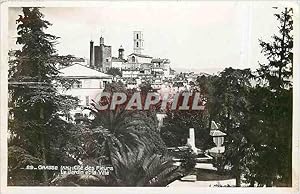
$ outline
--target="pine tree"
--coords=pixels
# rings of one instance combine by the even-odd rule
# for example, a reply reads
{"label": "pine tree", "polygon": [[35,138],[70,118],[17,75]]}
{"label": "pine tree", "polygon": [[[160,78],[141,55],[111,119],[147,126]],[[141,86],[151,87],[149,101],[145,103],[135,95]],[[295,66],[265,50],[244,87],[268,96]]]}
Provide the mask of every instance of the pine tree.
{"label": "pine tree", "polygon": [[292,8],[285,8],[285,11],[279,14],[275,14],[276,19],[279,21],[280,25],[278,26],[279,30],[279,35],[273,34],[271,42],[267,42],[260,40],[260,45],[262,48],[262,52],[266,57],[269,63],[265,64],[260,64],[260,68],[258,69],[259,79],[262,81],[267,81],[269,88],[277,90],[283,88],[290,87],[292,83],[291,82],[292,71],[293,55],[292,51],[293,45],[293,36],[291,33],[293,29],[293,22],[292,15],[293,11]]}
{"label": "pine tree", "polygon": [[[32,158],[44,165],[58,165],[71,158],[66,155],[65,146],[69,131],[73,126],[64,119],[72,108],[76,106],[77,102],[76,98],[69,96],[58,94],[58,87],[66,87],[71,86],[69,82],[59,77],[58,65],[67,63],[69,57],[58,56],[54,47],[58,38],[54,35],[48,34],[44,31],[52,24],[43,19],[44,16],[37,7],[32,8],[28,7],[22,8],[23,15],[19,15],[17,30],[18,35],[16,43],[22,46],[21,49],[16,51],[13,58],[9,62],[10,66],[9,79],[10,107],[10,111],[9,130],[11,134],[9,142],[9,174],[8,180],[9,184],[22,184],[30,179],[40,182],[47,183],[49,177],[47,171],[29,171],[19,169],[15,167],[19,165],[24,168],[27,165],[31,165],[33,160],[26,161],[25,159]],[[19,156],[16,153],[22,152],[24,157],[19,160],[13,160]],[[18,148],[18,152],[13,151]]]}
{"label": "pine tree", "polygon": [[293,108],[292,99],[293,93],[292,82],[293,52],[292,54],[293,42],[293,36],[291,33],[293,29],[293,10],[290,8],[285,8],[285,10],[279,14],[275,14],[276,19],[281,23],[278,27],[279,31],[279,35],[272,35],[272,41],[268,43],[260,40],[262,51],[268,60],[268,64],[260,64],[258,71],[258,80],[262,83],[267,83],[267,87],[263,87],[259,85],[252,89],[251,94],[249,99],[251,104],[250,112],[251,118],[249,121],[249,128],[255,155],[251,156],[254,162],[249,166],[249,171],[248,178],[249,182],[256,182],[261,186],[291,186],[292,168],[292,106]]}

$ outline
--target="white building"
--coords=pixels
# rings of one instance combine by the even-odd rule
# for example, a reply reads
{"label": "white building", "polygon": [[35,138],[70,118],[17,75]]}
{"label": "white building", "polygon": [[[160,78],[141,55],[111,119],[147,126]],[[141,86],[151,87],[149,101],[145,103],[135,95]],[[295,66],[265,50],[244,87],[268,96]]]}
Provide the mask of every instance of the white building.
{"label": "white building", "polygon": [[163,78],[169,78],[170,76],[170,61],[169,59],[165,59],[155,58],[156,59],[152,59],[151,63],[153,64],[153,69],[151,70],[162,75]]}
{"label": "white building", "polygon": [[128,62],[131,63],[140,63],[138,64],[146,63],[151,64],[152,59],[153,57],[146,55],[134,53],[133,53],[129,55],[128,56]]}
{"label": "white building", "polygon": [[[72,79],[77,79],[78,81],[77,83],[73,84],[72,88],[67,90],[60,89],[59,91],[63,94],[70,95],[78,98],[80,101],[79,105],[83,106],[89,106],[93,99],[94,101],[98,95],[102,92],[105,87],[105,84],[113,82],[112,81],[112,76],[103,73],[80,64],[75,64],[70,66],[60,69],[61,75],[62,77]],[[81,113],[81,109],[77,109],[77,110],[71,112],[71,114],[80,113]]]}
{"label": "white building", "polygon": [[127,62],[125,60],[113,57],[112,60],[112,68],[116,68],[121,69],[125,67],[124,63]]}
{"label": "white building", "polygon": [[126,69],[122,70],[122,77],[125,78],[139,78],[141,73],[139,69],[137,68],[135,69]]}

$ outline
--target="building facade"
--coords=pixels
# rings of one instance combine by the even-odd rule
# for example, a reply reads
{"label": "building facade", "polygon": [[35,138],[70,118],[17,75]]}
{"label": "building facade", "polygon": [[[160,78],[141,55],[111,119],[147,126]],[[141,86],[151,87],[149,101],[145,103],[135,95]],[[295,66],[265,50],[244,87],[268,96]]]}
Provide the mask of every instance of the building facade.
{"label": "building facade", "polygon": [[60,76],[69,79],[75,79],[79,82],[74,83],[70,89],[66,90],[60,88],[59,91],[60,93],[76,97],[80,100],[79,105],[81,106],[76,109],[71,111],[71,116],[80,113],[84,113],[80,107],[88,107],[92,101],[96,99],[98,95],[102,93],[104,89],[106,84],[112,82],[112,76],[98,71],[82,65],[77,63],[73,64],[73,65],[60,69]]}
{"label": "building facade", "polygon": [[112,50],[111,46],[105,45],[104,42],[104,38],[102,37],[100,37],[100,42],[99,46],[95,46],[93,41],[91,39],[90,44],[90,67],[99,70],[103,72],[106,72],[112,65]]}
{"label": "building facade", "polygon": [[124,47],[123,49],[122,44],[118,50],[118,57],[112,57],[111,63],[111,67],[113,68],[117,68],[120,69],[124,68],[124,67],[123,63],[124,64],[128,61],[124,59]]}

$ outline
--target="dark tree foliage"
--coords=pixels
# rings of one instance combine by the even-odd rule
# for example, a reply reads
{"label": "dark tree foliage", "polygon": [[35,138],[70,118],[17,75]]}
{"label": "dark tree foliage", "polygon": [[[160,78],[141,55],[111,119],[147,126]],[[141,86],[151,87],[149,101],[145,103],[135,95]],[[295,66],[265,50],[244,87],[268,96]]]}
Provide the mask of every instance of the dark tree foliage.
{"label": "dark tree foliage", "polygon": [[161,135],[166,145],[170,147],[174,147],[186,145],[189,134],[189,128],[194,128],[195,130],[196,146],[201,149],[209,148],[212,144],[209,134],[208,121],[207,115],[203,112],[199,111],[177,111],[173,111],[167,112],[167,116],[164,120],[164,124],[161,130]]}
{"label": "dark tree foliage", "polygon": [[153,92],[154,91],[150,83],[149,82],[145,82],[145,83],[140,84],[139,88],[140,88],[142,96],[143,95],[145,95],[149,92]]}
{"label": "dark tree foliage", "polygon": [[249,183],[255,182],[260,186],[291,186],[292,146],[291,140],[292,136],[292,90],[282,90],[280,94],[276,94],[268,89],[258,86],[255,88],[251,89],[251,95],[249,99],[251,104],[250,109],[250,115],[248,125],[249,132],[248,134],[249,140],[253,146],[252,149],[253,154],[249,156],[248,160],[252,162],[247,166],[249,171],[247,174],[246,178]]}
{"label": "dark tree foliage", "polygon": [[[44,17],[39,8],[34,8],[26,7],[22,9],[24,15],[20,15],[17,24],[18,35],[16,43],[22,45],[21,49],[16,51],[13,59],[9,62],[10,66],[9,91],[10,98],[9,101],[10,108],[9,131],[11,134],[9,142],[8,179],[8,183],[12,185],[18,185],[25,181],[31,179],[37,182],[47,184],[49,176],[47,171],[30,171],[30,173],[25,170],[20,169],[20,167],[24,168],[26,164],[30,164],[29,160],[38,161],[44,165],[60,165],[69,160],[73,160],[66,154],[67,150],[65,148],[66,140],[69,136],[68,131],[73,126],[61,118],[68,116],[67,115],[70,109],[76,106],[77,102],[75,98],[69,96],[58,94],[56,86],[67,87],[70,85],[67,81],[59,77],[58,64],[64,64],[67,58],[57,55],[54,46],[58,37],[45,33],[45,29],[52,24],[42,18]],[[16,160],[19,154],[23,156]]]}
{"label": "dark tree foliage", "polygon": [[217,93],[215,85],[218,85],[218,76],[207,76],[201,75],[203,76],[197,77],[196,84],[198,85],[200,94],[201,94],[202,98],[205,103],[206,110],[208,111],[208,126],[210,129],[212,121],[216,118],[218,113],[218,109],[221,105],[220,102],[215,94]]}
{"label": "dark tree foliage", "polygon": [[106,73],[114,76],[122,76],[122,73],[119,68],[117,68],[111,67],[113,68],[109,68]]}
{"label": "dark tree foliage", "polygon": [[213,114],[217,113],[213,119],[221,125],[221,129],[227,133],[226,140],[224,144],[226,149],[224,156],[226,162],[223,164],[229,164],[232,168],[232,173],[236,179],[236,186],[240,186],[241,182],[241,175],[245,168],[246,163],[243,160],[247,153],[248,148],[247,131],[247,127],[246,127],[248,116],[248,111],[249,103],[248,98],[250,87],[250,80],[252,76],[250,69],[241,70],[239,69],[227,68],[220,73],[219,77],[216,78],[213,83],[214,90],[213,94],[213,98],[217,101],[217,107],[213,107],[212,111],[214,111]]}
{"label": "dark tree foliage", "polygon": [[182,167],[184,174],[185,175],[187,175],[191,173],[194,169],[197,162],[196,160],[197,156],[196,155],[192,150],[190,147],[189,149],[188,149],[184,151],[183,151],[181,156],[182,162],[180,166]]}
{"label": "dark tree foliage", "polygon": [[271,42],[267,42],[260,40],[259,41],[262,48],[262,52],[269,62],[265,64],[260,64],[260,68],[258,69],[259,79],[261,81],[267,81],[268,87],[272,89],[276,90],[288,87],[292,85],[291,79],[293,71],[292,72],[293,56],[292,50],[293,46],[293,37],[292,33],[293,27],[293,22],[292,15],[293,11],[292,8],[285,8],[285,11],[278,14],[274,14],[279,23],[278,30],[279,28],[279,34],[273,34]]}
{"label": "dark tree foliage", "polygon": [[[175,147],[179,146],[186,145],[189,134],[189,128],[194,128],[195,130],[196,146],[201,149],[205,150],[211,146],[211,142],[209,134],[208,117],[209,116],[206,108],[203,110],[192,110],[192,105],[197,91],[196,87],[193,92],[191,92],[187,105],[189,106],[189,110],[180,110],[179,107],[182,106],[184,99],[184,92],[179,93],[178,101],[174,110],[171,109],[173,101],[168,104],[167,105],[166,117],[164,119],[164,123],[161,129],[161,136],[168,146]],[[203,96],[200,96],[200,101],[198,104],[204,103],[205,100]]]}
{"label": "dark tree foliage", "polygon": [[259,83],[267,83],[267,87],[263,87],[259,85],[252,89],[250,99],[251,104],[250,111],[251,114],[249,122],[249,128],[251,132],[251,140],[253,143],[253,149],[256,154],[251,156],[253,161],[249,167],[248,181],[256,182],[261,186],[265,185],[270,186],[291,186],[292,182],[292,106],[293,108],[292,99],[293,94],[292,83],[293,52],[291,52],[293,47],[293,38],[292,34],[293,26],[293,10],[290,8],[287,8],[279,14],[274,14],[279,23],[279,33],[272,36],[272,42],[268,43],[260,40],[262,51],[269,62],[266,64],[260,64],[260,68],[257,70]]}

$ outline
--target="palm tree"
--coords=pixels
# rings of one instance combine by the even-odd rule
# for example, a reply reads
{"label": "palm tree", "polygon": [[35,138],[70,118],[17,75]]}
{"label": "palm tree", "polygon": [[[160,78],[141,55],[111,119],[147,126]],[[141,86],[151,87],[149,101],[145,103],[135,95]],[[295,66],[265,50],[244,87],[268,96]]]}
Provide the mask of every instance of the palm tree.
{"label": "palm tree", "polygon": [[[155,111],[151,111],[125,110],[125,105],[118,105],[115,110],[101,110],[97,109],[96,103],[106,103],[110,104],[112,98],[105,98],[98,102],[94,102],[89,109],[94,116],[94,118],[89,124],[88,129],[89,127],[92,131],[100,128],[101,126],[102,130],[95,130],[99,132],[101,139],[97,138],[99,144],[101,141],[103,145],[106,150],[106,154],[110,155],[109,153],[113,152],[115,148],[116,149],[122,148],[124,150],[134,149],[140,146],[152,151],[161,153],[165,151],[166,147],[157,130],[158,126],[158,122]],[[108,92],[112,94],[115,92],[123,92],[130,96],[131,92],[125,89],[125,86],[121,83],[112,83],[106,85],[105,92]]]}
{"label": "palm tree", "polygon": [[153,154],[142,148],[133,150],[116,152],[112,153],[112,165],[114,170],[109,176],[95,175],[61,175],[55,178],[52,182],[52,184],[57,185],[74,185],[79,186],[83,185],[96,186],[166,186],[173,181],[183,176],[183,174],[178,166],[174,166],[174,162],[170,156],[165,156],[157,154]]}
{"label": "palm tree", "polygon": [[174,166],[174,162],[170,156],[156,154],[152,154],[148,152],[144,149],[139,149],[137,150],[131,150],[127,152],[116,152],[112,157],[112,161],[114,169],[114,176],[116,177],[116,181],[117,185],[122,186],[166,186],[173,181],[177,179],[183,175],[180,171],[178,166]]}
{"label": "palm tree", "polygon": [[[78,150],[82,150],[80,159],[81,165],[100,166],[112,166],[114,169],[110,176],[90,175],[58,175],[52,182],[53,184],[66,185],[93,185],[112,186],[116,185],[127,186],[162,186],[166,185],[171,181],[180,176],[178,167],[174,166],[171,157],[165,155],[166,147],[157,130],[158,124],[155,111],[131,111],[125,110],[125,107],[121,105],[114,110],[98,110],[95,103],[89,108],[94,116],[94,119],[79,127],[78,131],[82,130],[77,136],[79,140],[77,143],[77,147],[73,149],[75,154],[73,155],[78,155]],[[113,83],[106,86],[105,91],[110,93],[117,92],[126,92],[130,95],[123,85],[118,83]],[[103,99],[98,103],[107,103],[112,99]]]}

